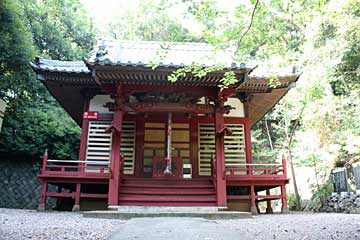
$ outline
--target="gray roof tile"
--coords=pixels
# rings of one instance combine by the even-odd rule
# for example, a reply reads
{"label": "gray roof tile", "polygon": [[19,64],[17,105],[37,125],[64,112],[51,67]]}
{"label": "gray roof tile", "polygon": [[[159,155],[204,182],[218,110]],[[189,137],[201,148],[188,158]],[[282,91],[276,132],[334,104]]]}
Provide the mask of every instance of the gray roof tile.
{"label": "gray roof tile", "polygon": [[56,60],[44,59],[40,57],[36,57],[35,59],[35,63],[30,63],[32,67],[36,70],[39,70],[53,72],[76,73],[82,73],[86,74],[90,73],[90,71],[87,67],[83,61],[64,61]]}
{"label": "gray roof tile", "polygon": [[131,66],[147,66],[154,64],[164,67],[173,67],[177,68],[194,64],[206,66],[206,67],[220,65],[233,69],[244,69],[246,68],[244,64],[236,64],[232,58],[233,53],[232,49],[216,49],[211,45],[204,43],[174,43],[164,42],[142,41],[112,41],[100,39],[90,57],[85,61],[90,65],[108,65]]}

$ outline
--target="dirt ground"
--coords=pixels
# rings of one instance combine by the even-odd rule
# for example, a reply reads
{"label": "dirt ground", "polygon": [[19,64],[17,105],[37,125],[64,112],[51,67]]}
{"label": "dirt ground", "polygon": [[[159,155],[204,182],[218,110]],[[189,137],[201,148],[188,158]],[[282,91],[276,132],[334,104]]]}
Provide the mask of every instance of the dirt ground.
{"label": "dirt ground", "polygon": [[225,239],[340,239],[360,239],[360,215],[325,213],[299,213],[264,215],[259,215],[249,219],[217,220],[207,220],[199,218],[136,218],[128,220],[97,219],[83,218],[80,213],[62,212],[39,212],[32,210],[0,209],[0,239],[7,240],[12,239],[16,240],[25,239],[132,239],[160,240],[165,239],[177,240],[198,239],[206,240]]}

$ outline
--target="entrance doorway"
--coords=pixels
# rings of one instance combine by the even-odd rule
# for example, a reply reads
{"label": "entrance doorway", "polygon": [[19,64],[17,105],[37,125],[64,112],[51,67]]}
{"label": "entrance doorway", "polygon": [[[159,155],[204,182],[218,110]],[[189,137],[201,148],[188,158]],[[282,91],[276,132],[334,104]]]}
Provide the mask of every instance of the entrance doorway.
{"label": "entrance doorway", "polygon": [[[167,132],[167,124],[164,120],[164,122],[145,122],[144,127],[144,152],[143,173],[145,177],[152,177],[153,161],[155,157],[161,157],[165,158],[166,154]],[[174,122],[172,125],[172,135],[171,139],[172,141],[171,148],[172,154],[171,152],[172,157],[180,157],[184,168],[184,176],[191,176],[190,144],[190,123],[178,123]]]}

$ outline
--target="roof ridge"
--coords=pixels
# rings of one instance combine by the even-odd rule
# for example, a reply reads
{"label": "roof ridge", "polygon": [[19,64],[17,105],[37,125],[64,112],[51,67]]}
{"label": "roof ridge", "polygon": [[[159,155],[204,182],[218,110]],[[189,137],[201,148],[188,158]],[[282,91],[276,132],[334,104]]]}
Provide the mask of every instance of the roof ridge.
{"label": "roof ridge", "polygon": [[203,42],[185,42],[187,41],[180,42],[162,41],[158,41],[136,40],[126,40],[108,39],[104,39],[100,38],[96,41],[103,41],[117,43],[133,43],[150,44],[169,43],[178,45],[182,44],[187,45],[201,45],[212,46],[211,44]]}

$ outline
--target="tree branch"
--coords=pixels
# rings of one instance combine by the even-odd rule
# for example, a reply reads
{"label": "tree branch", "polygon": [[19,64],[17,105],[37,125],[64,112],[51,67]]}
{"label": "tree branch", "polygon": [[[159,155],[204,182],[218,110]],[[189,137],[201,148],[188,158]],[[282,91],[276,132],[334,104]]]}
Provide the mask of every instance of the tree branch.
{"label": "tree branch", "polygon": [[243,39],[250,30],[252,26],[254,17],[255,16],[255,12],[260,1],[261,0],[257,0],[254,6],[251,17],[250,23],[247,29],[246,30],[241,36],[238,42],[237,43],[237,47],[235,51],[234,50],[234,55],[233,57],[234,59],[235,55],[238,51],[241,45],[241,43]]}

